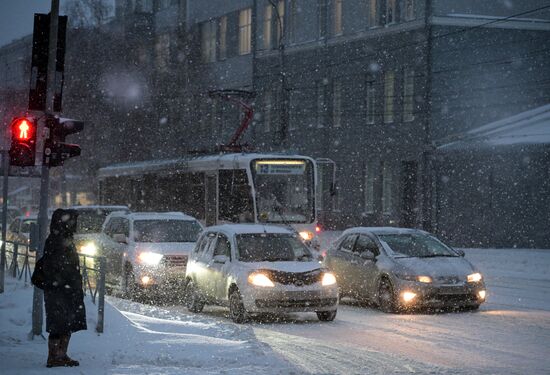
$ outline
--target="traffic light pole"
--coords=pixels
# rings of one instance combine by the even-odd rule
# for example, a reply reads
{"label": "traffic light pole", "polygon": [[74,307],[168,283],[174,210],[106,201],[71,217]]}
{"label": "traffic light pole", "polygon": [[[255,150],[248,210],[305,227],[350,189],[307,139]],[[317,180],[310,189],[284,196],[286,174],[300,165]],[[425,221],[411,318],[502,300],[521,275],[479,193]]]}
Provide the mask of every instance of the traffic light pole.
{"label": "traffic light pole", "polygon": [[[53,113],[53,104],[56,67],[57,43],[58,27],[59,5],[59,0],[51,0],[49,40],[48,58],[46,108],[48,113]],[[48,221],[49,166],[42,163],[41,176],[40,201],[38,217],[39,233],[39,244],[37,252],[37,259],[41,258],[44,252]],[[43,317],[43,291],[35,287],[33,295],[32,329],[31,338],[38,335],[42,335]],[[46,138],[44,134],[40,135]],[[42,121],[46,121],[43,117]]]}
{"label": "traffic light pole", "polygon": [[6,266],[6,248],[7,226],[8,197],[9,166],[9,154],[7,149],[2,151],[2,164],[4,173],[3,176],[3,186],[2,219],[2,237],[0,260],[0,293],[4,293],[5,268]]}

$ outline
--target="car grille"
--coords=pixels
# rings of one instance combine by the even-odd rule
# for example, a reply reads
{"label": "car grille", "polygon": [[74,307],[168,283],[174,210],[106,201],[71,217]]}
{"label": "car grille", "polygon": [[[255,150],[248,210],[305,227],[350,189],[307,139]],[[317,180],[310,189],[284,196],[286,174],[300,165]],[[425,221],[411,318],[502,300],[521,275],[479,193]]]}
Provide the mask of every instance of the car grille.
{"label": "car grille", "polygon": [[163,262],[166,267],[184,267],[187,265],[188,257],[187,255],[165,255],[163,258]]}
{"label": "car grille", "polygon": [[270,270],[265,270],[261,271],[268,274],[270,279],[275,282],[285,285],[292,285],[299,286],[310,285],[315,283],[321,281],[322,275],[322,271],[319,269],[311,271],[298,273],[294,272],[290,272]]}
{"label": "car grille", "polygon": [[461,280],[459,277],[455,276],[441,276],[435,278],[435,282],[439,284],[454,285],[464,284],[464,280]]}
{"label": "car grille", "polygon": [[291,299],[279,300],[263,299],[259,299],[255,301],[256,306],[260,308],[307,308],[326,307],[335,305],[337,302],[337,298],[320,298],[318,299]]}

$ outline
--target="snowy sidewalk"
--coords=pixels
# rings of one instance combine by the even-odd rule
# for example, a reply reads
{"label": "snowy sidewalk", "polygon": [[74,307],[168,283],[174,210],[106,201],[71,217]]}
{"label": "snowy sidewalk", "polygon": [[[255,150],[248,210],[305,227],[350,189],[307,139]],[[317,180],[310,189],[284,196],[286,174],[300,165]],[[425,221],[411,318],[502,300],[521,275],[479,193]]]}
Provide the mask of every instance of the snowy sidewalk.
{"label": "snowy sidewalk", "polygon": [[[272,351],[270,347],[257,340],[250,326],[216,322],[197,315],[184,320],[176,316],[165,316],[162,308],[141,305],[126,301],[114,299],[105,305],[105,333],[100,335],[94,332],[97,308],[86,297],[89,331],[74,333],[68,353],[80,362],[80,367],[47,369],[45,365],[47,354],[47,342],[38,336],[30,342],[27,337],[31,329],[32,288],[7,277],[5,293],[0,295],[0,374],[78,373],[83,374],[255,374],[263,373],[278,374],[300,373],[294,367]],[[148,316],[140,314],[138,310],[145,308]]]}

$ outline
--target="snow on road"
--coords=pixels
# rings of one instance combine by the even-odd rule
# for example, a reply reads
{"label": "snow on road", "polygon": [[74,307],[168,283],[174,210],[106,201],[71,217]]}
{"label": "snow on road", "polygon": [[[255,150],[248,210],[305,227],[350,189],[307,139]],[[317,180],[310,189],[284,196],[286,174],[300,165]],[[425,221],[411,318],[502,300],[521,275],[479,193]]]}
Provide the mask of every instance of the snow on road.
{"label": "snow on road", "polygon": [[[296,314],[254,319],[250,324],[236,325],[227,319],[227,309],[207,306],[203,314],[190,314],[181,306],[150,306],[115,298],[108,298],[105,333],[99,336],[90,331],[75,334],[72,354],[83,363],[77,372],[87,374],[137,374],[144,373],[167,374],[347,374],[547,374],[550,364],[550,250],[523,250],[467,249],[466,256],[484,273],[489,293],[488,302],[477,312],[426,314],[384,314],[373,308],[346,301],[340,307],[336,320],[331,323],[320,323],[314,314]],[[30,374],[47,371],[44,367],[46,348],[42,340],[27,341],[26,334],[30,329],[30,290],[10,282],[6,293],[0,297],[0,372]],[[89,304],[90,328],[94,326],[94,306]]]}
{"label": "snow on road", "polygon": [[250,327],[236,325],[228,321],[222,321],[205,316],[184,314],[180,315],[161,309],[113,298],[106,306],[104,334],[99,335],[94,332],[97,308],[87,300],[88,331],[74,333],[68,354],[80,361],[80,367],[71,369],[67,368],[46,369],[45,365],[47,354],[47,342],[40,336],[29,342],[27,335],[31,328],[32,289],[8,278],[5,293],[0,295],[0,374],[78,373],[83,374],[201,374],[205,375],[222,374],[290,374],[295,372],[294,366],[272,351],[270,347],[256,340]]}

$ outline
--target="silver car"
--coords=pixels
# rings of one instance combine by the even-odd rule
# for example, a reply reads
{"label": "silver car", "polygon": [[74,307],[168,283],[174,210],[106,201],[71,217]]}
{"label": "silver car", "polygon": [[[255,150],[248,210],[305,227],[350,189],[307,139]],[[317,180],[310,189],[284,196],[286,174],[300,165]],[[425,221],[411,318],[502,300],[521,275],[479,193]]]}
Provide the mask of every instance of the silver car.
{"label": "silver car", "polygon": [[324,268],[293,231],[281,227],[273,226],[236,224],[216,226],[207,228],[198,241],[191,255],[186,273],[187,287],[187,306],[191,312],[200,312],[205,304],[218,304],[228,306],[231,318],[238,323],[246,321],[249,315],[261,313],[316,312],[320,321],[332,321],[336,315],[338,303],[338,289],[334,275]]}
{"label": "silver car", "polygon": [[340,294],[375,303],[384,311],[393,312],[420,307],[442,308],[447,307],[468,307],[476,310],[485,299],[486,291],[482,275],[465,259],[462,251],[452,249],[427,232],[413,229],[391,228],[372,228],[358,227],[346,230],[329,249],[325,260],[326,266],[335,273],[340,290]]}

